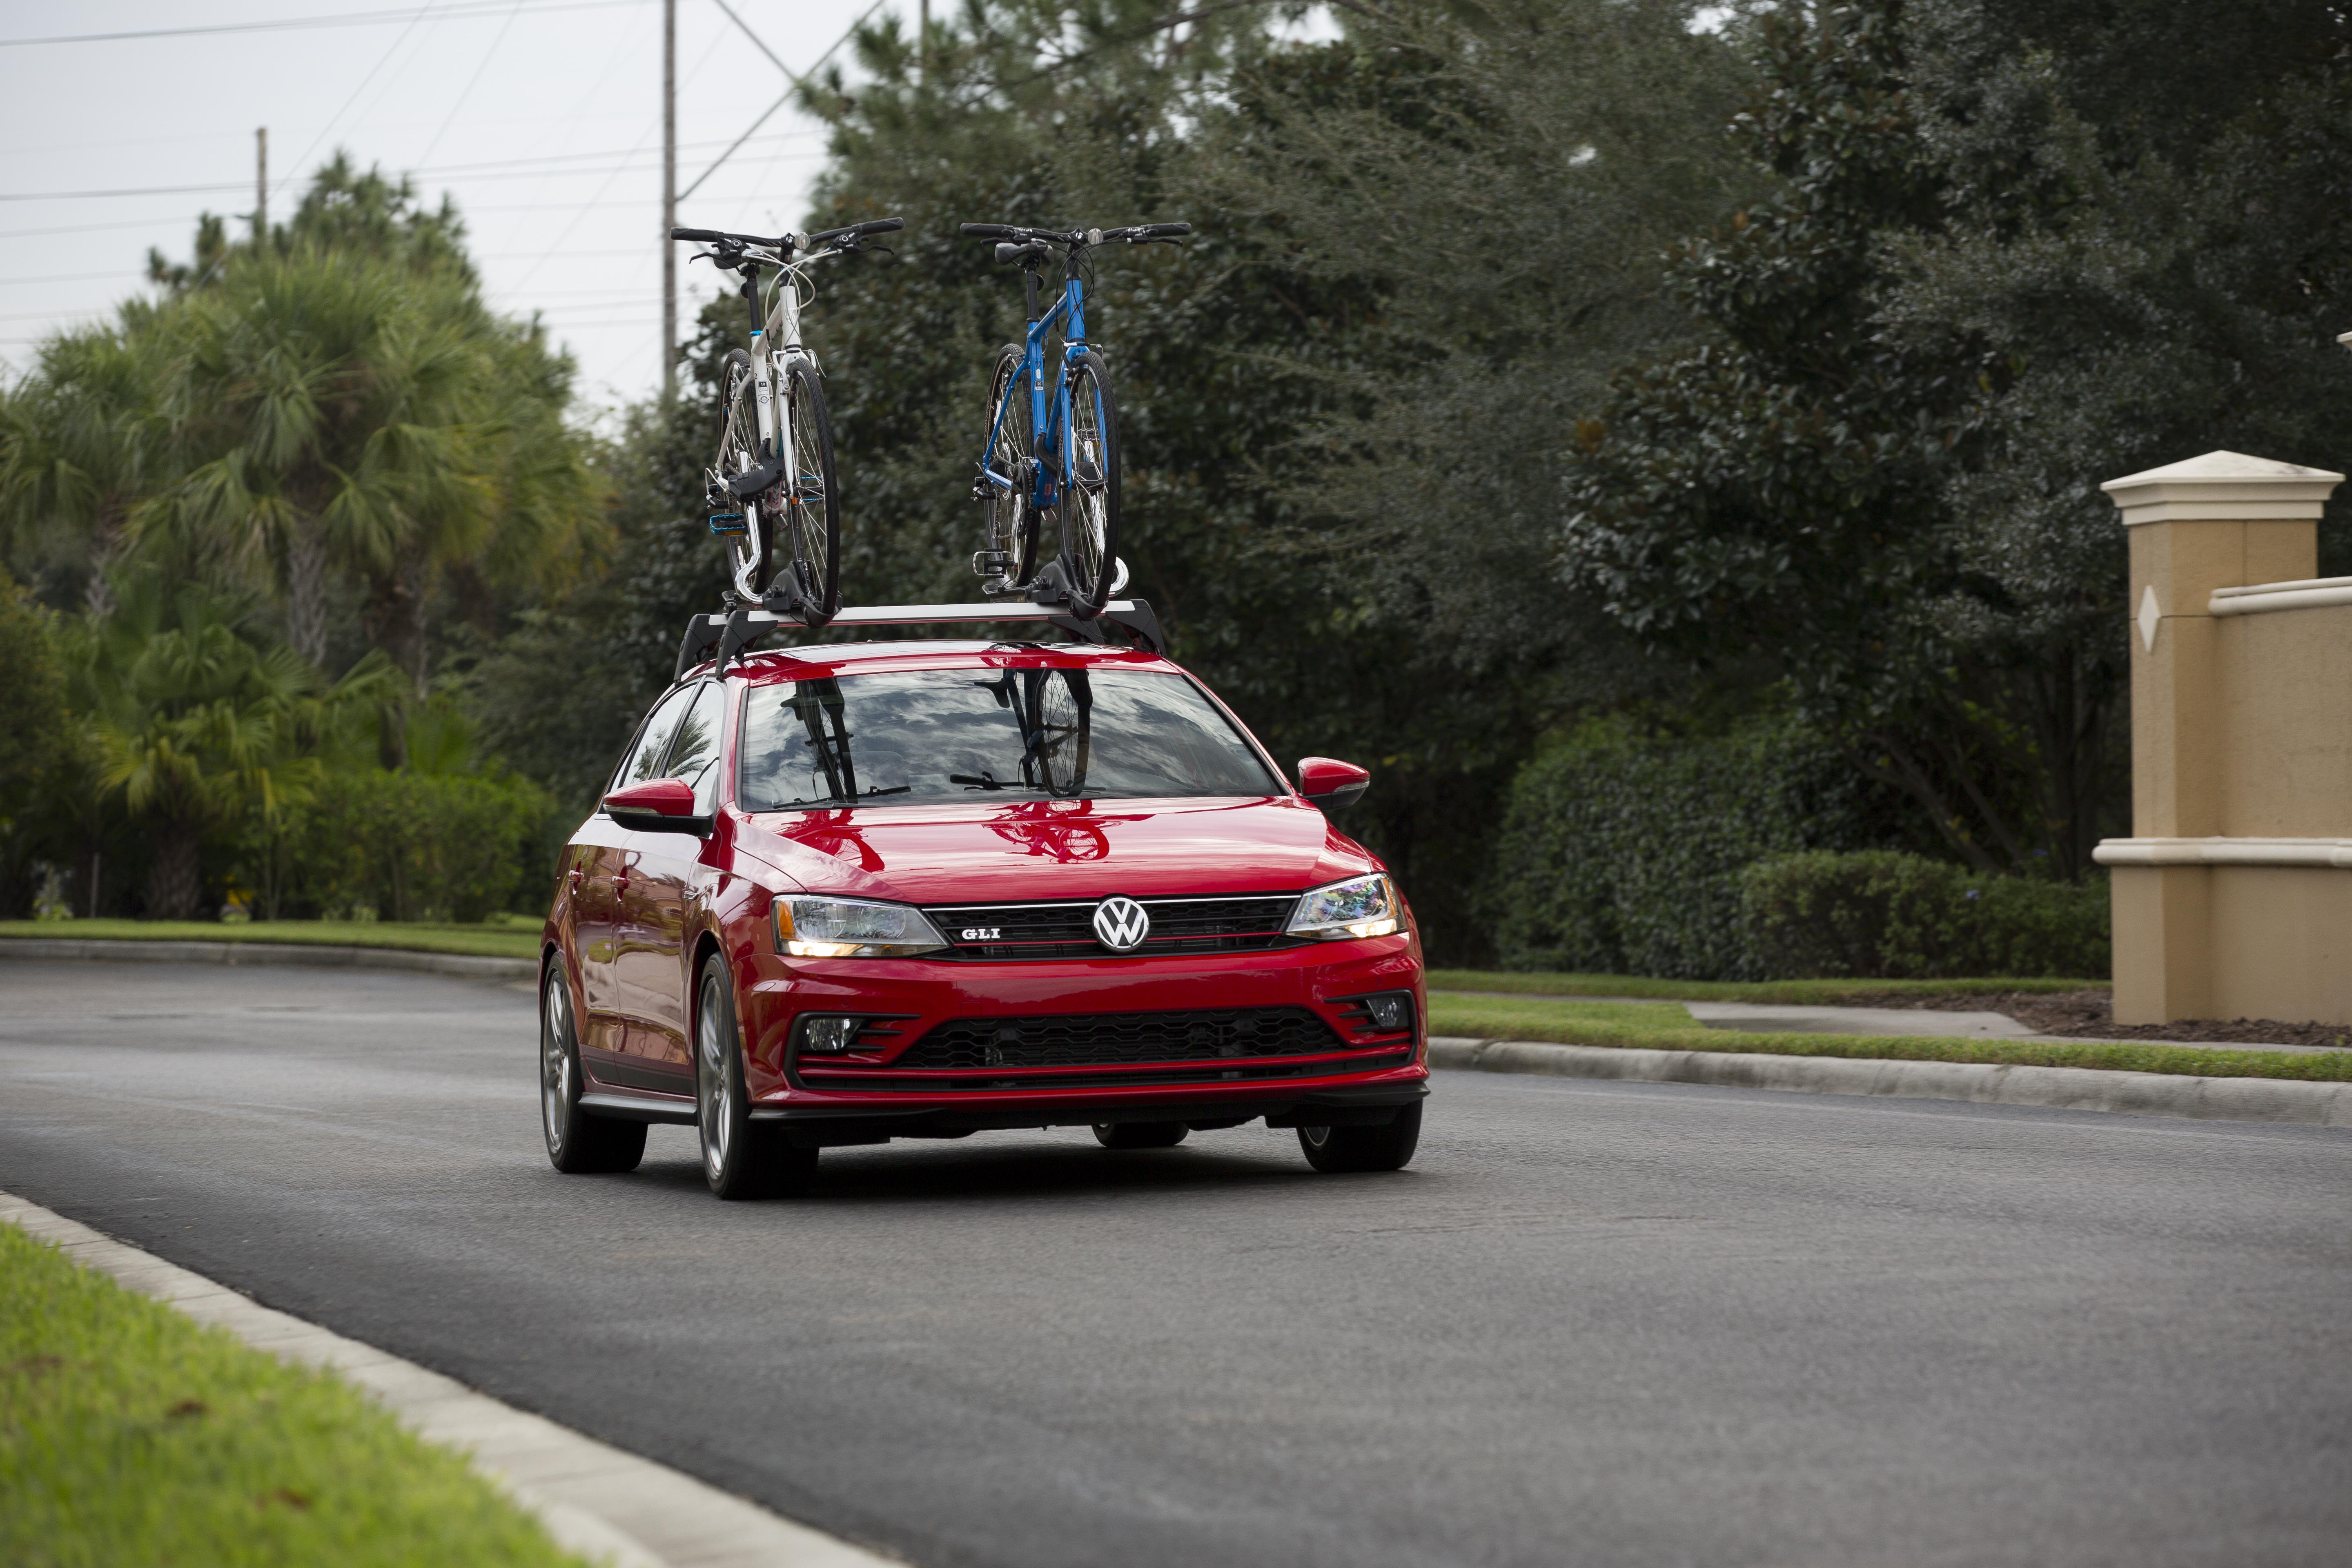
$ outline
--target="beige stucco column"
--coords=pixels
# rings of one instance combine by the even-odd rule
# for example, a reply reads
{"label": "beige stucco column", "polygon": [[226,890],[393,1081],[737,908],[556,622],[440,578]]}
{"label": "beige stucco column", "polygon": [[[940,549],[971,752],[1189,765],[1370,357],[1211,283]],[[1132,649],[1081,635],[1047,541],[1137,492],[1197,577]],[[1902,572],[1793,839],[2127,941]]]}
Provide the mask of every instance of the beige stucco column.
{"label": "beige stucco column", "polygon": [[[2225,834],[2221,760],[2227,728],[2211,597],[2216,589],[2311,579],[2316,570],[2316,520],[2342,474],[2220,451],[2110,481],[2101,487],[2120,509],[2129,541],[2134,839],[2189,839]],[[2112,871],[2116,1022],[2152,1023],[2213,1016],[2211,870],[2207,865],[2115,865]]]}

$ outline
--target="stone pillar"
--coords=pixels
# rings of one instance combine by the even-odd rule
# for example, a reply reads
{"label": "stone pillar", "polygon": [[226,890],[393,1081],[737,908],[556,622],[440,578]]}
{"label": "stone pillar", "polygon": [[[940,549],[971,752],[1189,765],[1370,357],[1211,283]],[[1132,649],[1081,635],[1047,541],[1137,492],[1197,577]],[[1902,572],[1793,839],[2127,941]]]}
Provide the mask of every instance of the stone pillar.
{"label": "stone pillar", "polygon": [[[2316,522],[2340,474],[2220,451],[2110,481],[2101,487],[2120,509],[2129,541],[2134,840],[2206,838],[2224,833],[2220,762],[2226,737],[2210,595],[2218,588],[2311,579],[2316,572]],[[2111,872],[2115,952],[2115,1018],[2119,1023],[2158,1023],[2212,1016],[2210,918],[2212,872],[2209,865],[2116,865]]]}

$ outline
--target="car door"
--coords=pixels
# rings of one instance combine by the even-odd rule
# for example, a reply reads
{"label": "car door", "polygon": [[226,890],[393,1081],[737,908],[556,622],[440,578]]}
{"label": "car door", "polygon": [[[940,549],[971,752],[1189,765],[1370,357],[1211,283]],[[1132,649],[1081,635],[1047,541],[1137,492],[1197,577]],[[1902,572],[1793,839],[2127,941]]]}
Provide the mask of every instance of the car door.
{"label": "car door", "polygon": [[[628,1016],[621,991],[626,896],[635,875],[641,837],[614,823],[601,807],[575,837],[575,940],[582,969],[583,1026],[581,1044],[605,1064],[629,1055]],[[677,730],[699,688],[688,686],[669,694],[645,721],[607,787],[607,792],[660,777]]]}
{"label": "car door", "polygon": [[[699,867],[704,840],[689,834],[632,831],[627,836],[631,862],[628,882],[621,893],[617,994],[627,1017],[627,1050],[638,1067],[677,1076],[679,1093],[692,1090],[688,1025],[691,978],[684,972],[688,900]],[[670,748],[656,776],[682,779],[696,786],[698,816],[715,813],[720,734],[725,707],[724,687],[709,680],[693,689],[692,703],[676,726]]]}

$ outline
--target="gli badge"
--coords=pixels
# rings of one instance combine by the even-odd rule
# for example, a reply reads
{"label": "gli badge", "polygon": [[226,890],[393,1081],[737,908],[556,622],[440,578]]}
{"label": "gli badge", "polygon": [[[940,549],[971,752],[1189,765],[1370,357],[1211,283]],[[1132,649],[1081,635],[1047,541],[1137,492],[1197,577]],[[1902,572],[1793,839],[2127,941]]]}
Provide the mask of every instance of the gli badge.
{"label": "gli badge", "polygon": [[1092,919],[1093,929],[1103,946],[1114,952],[1129,952],[1140,947],[1149,934],[1150,922],[1148,913],[1138,901],[1123,896],[1115,896],[1105,900],[1097,907]]}

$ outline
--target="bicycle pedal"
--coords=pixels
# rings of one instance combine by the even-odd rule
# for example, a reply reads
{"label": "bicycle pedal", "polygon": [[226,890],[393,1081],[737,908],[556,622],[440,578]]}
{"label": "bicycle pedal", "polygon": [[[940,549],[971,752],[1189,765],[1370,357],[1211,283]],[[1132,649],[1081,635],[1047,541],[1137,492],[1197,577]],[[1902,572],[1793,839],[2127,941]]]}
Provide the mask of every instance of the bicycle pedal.
{"label": "bicycle pedal", "polygon": [[711,514],[707,520],[709,531],[715,535],[740,535],[749,532],[745,514],[741,512]]}
{"label": "bicycle pedal", "polygon": [[975,552],[971,559],[971,567],[975,574],[982,578],[1000,578],[1008,574],[1012,564],[1012,556],[1006,552],[984,550]]}

